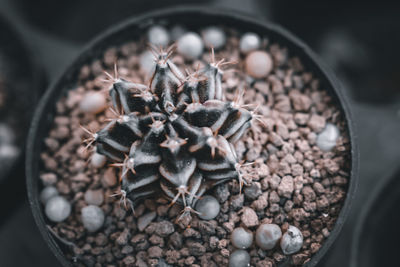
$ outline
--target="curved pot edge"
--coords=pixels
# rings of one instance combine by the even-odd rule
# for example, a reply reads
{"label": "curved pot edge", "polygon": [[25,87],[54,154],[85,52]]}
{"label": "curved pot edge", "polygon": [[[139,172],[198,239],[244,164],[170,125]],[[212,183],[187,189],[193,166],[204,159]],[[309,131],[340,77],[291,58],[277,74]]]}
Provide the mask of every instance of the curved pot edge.
{"label": "curved pot edge", "polygon": [[400,173],[400,169],[397,162],[389,169],[391,170],[388,174],[384,175],[381,179],[377,184],[371,193],[371,197],[367,199],[365,204],[365,208],[360,211],[356,223],[355,231],[352,236],[350,259],[350,267],[359,267],[359,262],[360,248],[361,244],[360,242],[362,233],[363,233],[366,226],[367,219],[370,214],[371,210],[376,204],[378,199],[380,199],[385,189],[389,188],[393,181],[399,177]]}

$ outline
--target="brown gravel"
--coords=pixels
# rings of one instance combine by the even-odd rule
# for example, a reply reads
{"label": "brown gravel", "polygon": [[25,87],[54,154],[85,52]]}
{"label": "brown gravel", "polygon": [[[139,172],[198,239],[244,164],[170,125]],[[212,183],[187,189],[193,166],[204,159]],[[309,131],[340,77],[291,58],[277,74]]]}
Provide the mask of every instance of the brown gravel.
{"label": "brown gravel", "polygon": [[[243,63],[237,65],[238,72],[225,72],[222,85],[228,98],[232,98],[236,87],[241,85],[241,81],[246,81],[244,102],[262,105],[258,112],[264,116],[265,128],[253,127],[235,146],[240,159],[257,162],[244,170],[244,176],[249,185],[240,195],[238,181],[233,181],[220,185],[210,192],[221,203],[221,213],[212,221],[202,221],[194,215],[191,221],[174,224],[181,207],[168,207],[168,203],[163,198],[147,200],[135,208],[135,214],[120,207],[118,201],[110,197],[118,188],[118,170],[110,167],[95,168],[89,163],[90,153],[84,150],[81,142],[85,137],[80,124],[95,132],[105,124],[105,119],[113,116],[110,110],[94,114],[83,113],[78,109],[80,101],[87,92],[104,91],[109,85],[99,81],[106,78],[103,69],[111,71],[116,58],[120,75],[135,82],[145,82],[146,76],[139,68],[139,56],[144,48],[144,41],[127,43],[119,47],[112,47],[105,52],[104,57],[82,67],[77,88],[68,92],[56,105],[57,110],[53,125],[46,139],[41,157],[43,163],[40,178],[44,185],[54,185],[72,204],[72,213],[65,222],[50,225],[59,236],[75,244],[73,250],[65,252],[70,259],[77,259],[77,266],[226,266],[234,249],[230,242],[230,234],[234,228],[243,225],[252,229],[263,223],[277,223],[284,231],[289,224],[298,227],[303,232],[304,242],[302,249],[294,255],[284,256],[279,248],[264,252],[254,245],[248,249],[252,266],[272,266],[288,258],[296,265],[304,264],[317,252],[333,228],[346,194],[349,172],[349,143],[345,125],[339,111],[313,74],[306,71],[298,58],[289,56],[287,49],[275,44],[264,47],[274,61],[273,69],[266,78],[254,82],[242,73]],[[94,193],[94,204],[100,205],[106,216],[103,228],[99,232],[89,233],[83,227],[80,216],[80,209],[87,205],[85,195]],[[323,152],[315,144],[316,135],[324,128],[326,121],[337,125],[341,134],[335,149],[330,152]],[[217,58],[225,57],[229,61],[244,62],[237,51],[238,41],[237,33],[229,31],[228,43],[224,49],[216,53]],[[172,59],[179,67],[183,67],[183,58],[176,54]],[[208,51],[203,58],[209,59]],[[192,67],[198,64],[194,61]]]}

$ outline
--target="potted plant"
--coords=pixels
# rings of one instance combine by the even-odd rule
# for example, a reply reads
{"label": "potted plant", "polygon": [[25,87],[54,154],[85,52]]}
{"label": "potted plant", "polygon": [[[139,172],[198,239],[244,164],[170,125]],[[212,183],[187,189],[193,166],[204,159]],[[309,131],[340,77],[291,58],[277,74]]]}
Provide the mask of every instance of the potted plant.
{"label": "potted plant", "polygon": [[[27,152],[27,172],[28,192],[34,215],[40,229],[54,253],[64,265],[99,265],[156,266],[160,265],[245,266],[303,265],[314,266],[328,249],[338,234],[346,216],[354,193],[357,176],[357,147],[343,89],[333,76],[304,44],[280,27],[233,13],[183,7],[149,13],[117,26],[92,42],[66,72],[50,87],[36,111],[29,136]],[[147,43],[153,44],[150,53]]]}

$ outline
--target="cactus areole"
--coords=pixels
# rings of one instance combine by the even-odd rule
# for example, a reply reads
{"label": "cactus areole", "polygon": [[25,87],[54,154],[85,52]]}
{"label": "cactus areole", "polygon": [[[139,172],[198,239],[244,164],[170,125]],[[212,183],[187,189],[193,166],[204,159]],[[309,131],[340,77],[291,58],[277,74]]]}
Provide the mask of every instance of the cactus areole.
{"label": "cactus areole", "polygon": [[238,179],[240,186],[244,184],[240,171],[241,165],[238,161],[233,144],[240,139],[257,116],[242,104],[242,93],[237,93],[234,101],[226,101],[221,85],[222,73],[221,67],[229,63],[222,60],[216,62],[212,50],[211,61],[203,68],[184,76],[178,68],[169,58],[173,52],[173,46],[165,50],[152,47],[155,59],[155,68],[148,85],[138,84],[116,77],[112,77],[113,83],[109,92],[117,118],[113,119],[102,129],[87,140],[96,144],[96,152],[104,155],[114,162],[114,166],[121,167],[121,188],[119,194],[122,201],[133,209],[137,202],[145,198],[162,195],[171,200],[171,204],[178,203],[184,207],[184,215],[193,210],[196,202],[208,189],[232,179]]}

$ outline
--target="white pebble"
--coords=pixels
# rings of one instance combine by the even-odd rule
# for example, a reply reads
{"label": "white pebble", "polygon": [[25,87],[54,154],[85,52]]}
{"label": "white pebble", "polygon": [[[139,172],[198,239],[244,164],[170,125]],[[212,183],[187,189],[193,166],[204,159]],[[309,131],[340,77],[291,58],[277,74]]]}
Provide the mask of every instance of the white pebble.
{"label": "white pebble", "polygon": [[271,71],[273,66],[273,62],[269,54],[264,51],[254,51],[250,53],[246,56],[245,62],[245,66],[247,74],[255,78],[263,78],[267,76],[270,72]]}
{"label": "white pebble", "polygon": [[51,199],[53,197],[58,195],[58,193],[57,189],[53,186],[47,186],[41,191],[40,196],[40,201],[45,205],[49,199]]}
{"label": "white pebble", "polygon": [[92,156],[91,158],[91,162],[92,166],[96,168],[100,168],[103,167],[106,162],[107,158],[103,155],[95,152]]}
{"label": "white pebble", "polygon": [[82,209],[82,221],[85,228],[90,232],[94,232],[100,229],[103,225],[105,217],[104,214],[103,210],[97,206],[93,205],[90,205],[83,208]]}
{"label": "white pebble", "polygon": [[101,190],[87,190],[85,193],[84,198],[87,204],[99,206],[103,203],[104,199],[103,191]]}
{"label": "white pebble", "polygon": [[144,51],[140,56],[140,67],[143,72],[149,75],[153,73],[155,69],[156,63],[155,63],[153,54],[149,51]]}
{"label": "white pebble", "polygon": [[81,111],[94,114],[98,113],[104,110],[107,106],[106,98],[105,98],[104,94],[103,94],[99,92],[88,92],[90,93],[86,93],[86,94],[81,101],[79,106]]}
{"label": "white pebble", "polygon": [[319,148],[324,151],[329,151],[333,149],[336,145],[336,142],[339,136],[340,135],[339,130],[335,125],[331,123],[327,123],[324,129],[318,134],[317,138],[316,143]]}
{"label": "white pebble", "polygon": [[229,267],[246,267],[250,266],[250,256],[248,252],[244,250],[240,249],[237,249],[239,250],[235,250],[230,256],[229,261]]}
{"label": "white pebble", "polygon": [[170,31],[170,35],[172,40],[176,41],[177,40],[187,32],[187,31],[183,26],[179,25],[176,25],[172,27]]}
{"label": "white pebble", "polygon": [[240,50],[241,52],[246,54],[249,52],[260,48],[261,42],[260,38],[257,34],[249,32],[243,35],[240,40]]}
{"label": "white pebble", "polygon": [[196,33],[192,32],[188,32],[179,38],[177,42],[177,52],[179,53],[187,59],[191,60],[196,59],[201,56],[204,47],[203,42],[200,36]]}
{"label": "white pebble", "polygon": [[281,238],[282,234],[281,230],[279,226],[275,224],[263,224],[258,227],[258,228],[256,232],[256,242],[257,244],[260,248],[265,250],[269,250],[275,247],[280,238]]}
{"label": "white pebble", "polygon": [[220,210],[220,205],[217,199],[212,196],[208,195],[206,195],[201,198],[196,204],[196,210],[200,213],[199,217],[204,220],[209,220],[213,219],[219,214]]}
{"label": "white pebble", "polygon": [[202,33],[204,41],[206,47],[211,48],[218,49],[224,46],[226,42],[226,37],[224,32],[221,28],[213,26],[207,27],[209,28],[204,29]]}
{"label": "white pebble", "polygon": [[157,46],[159,46],[166,47],[168,44],[170,40],[169,34],[167,30],[162,26],[158,25],[154,25],[156,26],[152,26],[148,31],[148,38],[149,42]]}
{"label": "white pebble", "polygon": [[47,201],[45,208],[45,213],[48,218],[52,221],[55,222],[59,222],[63,221],[70,215],[71,209],[71,205],[64,197],[60,196],[54,196]]}
{"label": "white pebble", "polygon": [[280,244],[282,250],[285,255],[289,255],[298,252],[301,248],[303,244],[303,236],[301,232],[297,227],[293,226],[289,226],[288,230],[287,231],[282,237]]}
{"label": "white pebble", "polygon": [[231,239],[233,246],[240,249],[244,249],[248,248],[252,245],[253,241],[253,234],[252,232],[241,227],[239,227],[234,229],[231,235]]}

